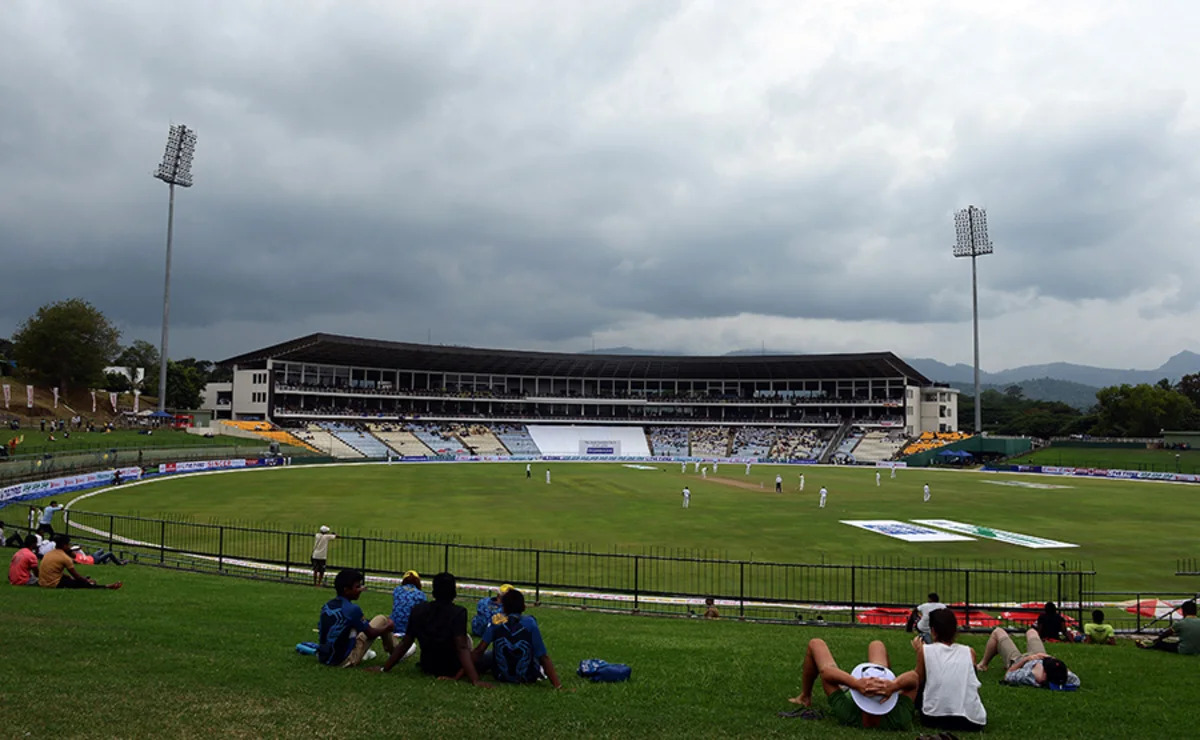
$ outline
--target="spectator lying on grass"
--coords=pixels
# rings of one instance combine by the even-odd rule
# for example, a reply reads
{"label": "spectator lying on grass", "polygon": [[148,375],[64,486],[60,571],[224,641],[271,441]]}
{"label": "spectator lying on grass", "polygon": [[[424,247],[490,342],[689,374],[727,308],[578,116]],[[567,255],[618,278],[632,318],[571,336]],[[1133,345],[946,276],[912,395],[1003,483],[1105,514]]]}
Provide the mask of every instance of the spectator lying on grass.
{"label": "spectator lying on grass", "polygon": [[94,589],[104,588],[114,590],[119,589],[123,586],[120,581],[106,586],[97,583],[94,579],[84,576],[75,570],[74,563],[69,553],[70,543],[69,535],[59,534],[53,538],[55,548],[46,553],[41,562],[38,581],[40,586],[47,588],[71,588]]}
{"label": "spectator lying on grass", "polygon": [[812,693],[816,680],[819,675],[832,714],[842,725],[887,730],[911,730],[915,711],[914,700],[918,691],[919,677],[914,670],[895,676],[890,669],[885,645],[880,640],[872,641],[868,647],[868,662],[859,664],[849,673],[839,668],[826,643],[820,639],[811,639],[804,657],[801,694],[788,700],[808,708],[812,706]]}
{"label": "spectator lying on grass", "polygon": [[351,667],[359,665],[365,658],[371,645],[376,638],[382,638],[384,649],[391,650],[395,642],[392,634],[393,622],[388,616],[378,615],[367,623],[361,608],[353,603],[365,590],[365,578],[359,570],[347,569],[337,573],[334,583],[337,596],[322,606],[319,618],[319,643],[317,655],[321,663],[334,666]]}
{"label": "spectator lying on grass", "polygon": [[1043,642],[1036,629],[1031,628],[1026,632],[1027,648],[1022,654],[1004,628],[996,628],[989,637],[983,658],[977,665],[978,671],[986,671],[991,660],[998,654],[1005,660],[1006,674],[1002,679],[1003,683],[1019,686],[1045,687],[1054,690],[1074,690],[1080,686],[1080,679],[1067,669],[1064,662],[1046,653]]}
{"label": "spectator lying on grass", "polygon": [[409,617],[407,633],[391,651],[386,664],[380,670],[388,673],[407,653],[415,641],[420,647],[419,665],[422,671],[439,678],[456,679],[465,675],[474,686],[487,687],[491,685],[480,681],[471,657],[470,644],[467,634],[467,610],[453,603],[457,595],[455,577],[447,571],[434,576],[432,581],[433,601],[420,603],[413,607]]}
{"label": "spectator lying on grass", "polygon": [[953,610],[942,608],[929,613],[928,620],[932,641],[926,644],[920,636],[914,638],[913,643],[916,653],[916,672],[921,682],[921,721],[924,726],[949,731],[981,731],[986,727],[987,715],[979,695],[980,682],[975,674],[976,651],[966,645],[956,644],[957,620]]}
{"label": "spectator lying on grass", "polygon": [[[1139,647],[1157,649],[1184,655],[1195,655],[1200,654],[1200,620],[1197,616],[1197,604],[1195,600],[1188,600],[1181,605],[1181,612],[1184,617],[1162,632],[1156,639],[1137,643]],[[1167,640],[1172,636],[1177,636],[1178,640]]]}
{"label": "spectator lying on grass", "polygon": [[[495,616],[471,655],[480,672],[491,671],[497,681],[508,683],[533,683],[543,678],[548,678],[555,689],[563,688],[553,663],[548,654],[537,623],[533,617],[525,615],[525,600],[522,592],[512,587],[500,597],[504,614]],[[489,645],[493,647],[490,653],[485,653]]]}

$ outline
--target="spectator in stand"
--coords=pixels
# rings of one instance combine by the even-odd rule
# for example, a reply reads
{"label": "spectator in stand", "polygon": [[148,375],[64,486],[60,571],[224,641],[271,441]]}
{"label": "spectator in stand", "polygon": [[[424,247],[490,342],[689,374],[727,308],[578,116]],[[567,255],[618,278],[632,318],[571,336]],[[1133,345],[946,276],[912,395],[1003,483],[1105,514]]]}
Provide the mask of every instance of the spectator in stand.
{"label": "spectator in stand", "polygon": [[22,547],[15,553],[10,561],[9,574],[9,583],[16,586],[31,586],[38,585],[39,563],[35,550],[37,542],[35,535],[30,534],[25,537]]}
{"label": "spectator in stand", "polygon": [[[501,597],[503,613],[493,619],[473,651],[472,658],[481,671],[490,670],[498,681],[508,683],[533,683],[543,678],[548,678],[555,689],[563,688],[553,663],[548,654],[536,620],[524,614],[525,602],[523,595],[518,589],[512,588]],[[484,654],[490,644],[492,648],[492,653]]]}
{"label": "spectator in stand", "polygon": [[395,642],[392,633],[393,624],[390,618],[379,614],[367,623],[361,608],[354,603],[365,590],[365,579],[362,573],[354,569],[344,569],[336,575],[334,585],[337,596],[322,606],[318,622],[319,643],[317,654],[321,664],[344,667],[355,667],[368,657],[369,648],[376,638],[381,638],[385,650],[394,650]]}
{"label": "spectator in stand", "polygon": [[55,548],[51,550],[43,557],[39,570],[38,582],[41,587],[49,588],[108,589],[113,590],[120,589],[123,584],[119,581],[106,586],[97,583],[94,579],[84,576],[75,570],[74,564],[69,554],[70,542],[69,535],[59,534],[54,537]]}
{"label": "spectator in stand", "polygon": [[[1197,616],[1197,603],[1194,599],[1183,603],[1181,607],[1182,618],[1165,630],[1155,639],[1151,641],[1138,641],[1138,647],[1156,649],[1183,655],[1200,655],[1200,620]],[[1173,636],[1177,636],[1179,640],[1167,640]]]}
{"label": "spectator in stand", "polygon": [[1071,641],[1071,636],[1063,616],[1058,613],[1055,602],[1045,602],[1043,613],[1039,615],[1035,623],[1035,628],[1043,641],[1050,640],[1056,641],[1061,640]]}
{"label": "spectator in stand", "polygon": [[981,684],[975,673],[976,654],[972,647],[955,643],[957,620],[953,611],[947,608],[940,608],[929,613],[927,620],[933,639],[926,644],[919,636],[913,640],[917,660],[915,669],[921,684],[921,711],[923,725],[947,731],[981,731],[986,727],[987,715],[978,692]]}
{"label": "spectator in stand", "polygon": [[1115,645],[1115,631],[1111,624],[1104,624],[1104,612],[1098,608],[1092,612],[1092,622],[1084,625],[1084,633],[1086,637],[1086,642],[1092,644],[1102,644]]}

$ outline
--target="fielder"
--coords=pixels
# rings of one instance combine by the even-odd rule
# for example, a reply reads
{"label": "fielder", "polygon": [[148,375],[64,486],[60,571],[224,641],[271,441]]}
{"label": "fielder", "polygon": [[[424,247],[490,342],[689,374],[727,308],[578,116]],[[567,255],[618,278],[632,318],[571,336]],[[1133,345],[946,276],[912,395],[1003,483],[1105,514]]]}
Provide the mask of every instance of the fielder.
{"label": "fielder", "polygon": [[547,468],[545,472],[545,480],[546,484],[550,484],[551,482],[551,474],[550,469]]}
{"label": "fielder", "polygon": [[819,493],[819,508],[825,508],[827,495],[827,489],[823,486],[822,486]]}
{"label": "fielder", "polygon": [[781,475],[777,474],[775,481],[775,493],[782,493],[782,486],[783,480]]}
{"label": "fielder", "polygon": [[931,498],[931,494],[930,487],[927,482],[923,487],[923,502],[928,503]]}
{"label": "fielder", "polygon": [[701,469],[702,478],[706,479],[708,470],[707,466],[706,466]]}
{"label": "fielder", "polygon": [[746,465],[745,469],[745,473],[746,475],[750,475],[751,466],[751,462],[747,462]]}
{"label": "fielder", "polygon": [[803,493],[805,486],[805,478],[804,474],[800,474],[799,479],[799,490]]}
{"label": "fielder", "polygon": [[881,473],[880,471],[876,471],[875,476],[875,480],[877,487],[881,487]]}
{"label": "fielder", "polygon": [[685,486],[682,491],[682,508],[686,509],[689,508],[690,498],[690,489]]}

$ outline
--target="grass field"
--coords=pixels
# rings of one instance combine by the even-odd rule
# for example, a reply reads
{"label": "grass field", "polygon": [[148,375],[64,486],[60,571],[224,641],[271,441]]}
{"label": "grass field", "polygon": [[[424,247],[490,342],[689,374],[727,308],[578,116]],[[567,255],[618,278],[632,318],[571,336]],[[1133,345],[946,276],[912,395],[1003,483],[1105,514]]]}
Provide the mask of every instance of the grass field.
{"label": "grass field", "polygon": [[[327,668],[293,652],[294,643],[312,639],[319,606],[331,591],[129,566],[122,569],[107,566],[90,569],[104,583],[121,577],[127,586],[117,592],[57,592],[1,586],[0,737],[130,738],[220,736],[285,737],[489,737],[499,735],[538,737],[862,737],[861,731],[839,727],[833,720],[778,719],[775,712],[790,708],[785,699],[798,693],[804,645],[813,636],[826,639],[843,668],[863,660],[868,639],[883,639],[895,670],[909,670],[914,663],[907,633],[694,620],[655,619],[547,609],[534,610],[567,691],[555,692],[547,686],[482,688],[427,679],[409,662],[387,675]],[[985,738],[1005,739],[1182,737],[1195,723],[1194,697],[1200,694],[1198,659],[1137,650],[1125,640],[1116,647],[1057,645],[1052,648],[1082,678],[1082,689],[1072,694],[999,686],[1000,664],[980,676],[989,722]],[[634,678],[625,684],[590,684],[572,675],[579,660],[594,657],[631,664]],[[386,594],[367,593],[361,603],[367,615],[389,611]],[[981,651],[983,636],[966,636],[963,641]],[[47,692],[62,699],[51,705],[40,703]],[[828,708],[818,689],[816,707]]]}
{"label": "grass field", "polygon": [[[472,542],[582,547],[604,552],[646,553],[653,547],[700,553],[723,558],[810,563],[847,563],[872,559],[933,557],[999,564],[1031,560],[1055,564],[1062,560],[1095,565],[1097,591],[1181,592],[1191,586],[1174,574],[1178,557],[1194,557],[1200,513],[1186,503],[1195,492],[1184,485],[938,471],[905,470],[876,488],[873,468],[755,466],[748,477],[741,466],[728,466],[706,480],[670,464],[642,471],[615,464],[551,464],[553,485],[545,485],[539,464],[532,480],[525,479],[523,463],[456,465],[360,465],[301,467],[167,479],[105,492],[74,505],[80,510],[262,526],[310,532],[323,523],[343,534],[403,535],[422,532]],[[909,543],[841,524],[840,519],[915,519],[944,518],[1077,544],[1078,548],[1037,550],[986,540],[924,544]],[[692,488],[691,508],[681,510],[680,489],[686,484]],[[824,484],[830,490],[827,508],[817,509],[817,490]],[[773,493],[775,473],[785,475],[785,494]],[[922,504],[921,485],[930,482],[933,500]],[[799,471],[806,474],[806,492],[798,492]],[[1030,484],[1060,486],[1052,489],[1020,487]]]}
{"label": "grass field", "polygon": [[1050,446],[1010,460],[1011,464],[1047,465],[1112,469],[1142,470],[1164,472],[1200,473],[1200,450],[1179,451],[1167,450],[1056,446]]}

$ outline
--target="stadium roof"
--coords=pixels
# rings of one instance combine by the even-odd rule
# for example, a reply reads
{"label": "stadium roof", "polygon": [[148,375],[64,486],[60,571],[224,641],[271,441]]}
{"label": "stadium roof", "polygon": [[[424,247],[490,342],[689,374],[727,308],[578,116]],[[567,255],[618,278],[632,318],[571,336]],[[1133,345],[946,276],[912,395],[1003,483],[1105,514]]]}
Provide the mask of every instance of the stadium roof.
{"label": "stadium roof", "polygon": [[698,356],[577,354],[414,344],[317,333],[226,359],[220,365],[257,365],[271,360],[423,371],[507,375],[607,378],[660,378],[754,380],[814,378],[904,377],[914,384],[929,386],[932,381],[891,352],[813,355],[748,355]]}

